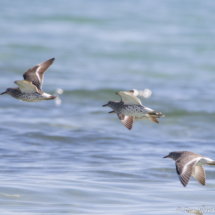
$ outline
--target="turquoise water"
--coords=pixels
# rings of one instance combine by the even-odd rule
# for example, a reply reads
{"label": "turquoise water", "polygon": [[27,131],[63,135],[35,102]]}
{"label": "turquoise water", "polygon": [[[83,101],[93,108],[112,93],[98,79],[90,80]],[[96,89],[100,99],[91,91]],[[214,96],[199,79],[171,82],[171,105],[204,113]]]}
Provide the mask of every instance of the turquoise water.
{"label": "turquoise water", "polygon": [[[162,158],[170,152],[178,150],[188,150],[215,159],[214,139],[215,100],[215,26],[215,3],[211,1],[169,1],[114,1],[100,0],[85,1],[81,0],[43,1],[0,1],[0,56],[1,92],[10,87],[15,87],[14,80],[22,80],[22,74],[31,67],[53,57],[57,58],[45,75],[43,90],[53,95],[58,87],[65,92],[60,96],[62,104],[58,107],[53,100],[37,103],[25,103],[8,96],[1,96],[0,115],[0,198],[1,214],[33,214],[114,214],[118,215],[161,214],[186,214],[185,209],[208,209],[215,208],[215,168],[205,166],[207,178],[205,187],[200,185],[192,178],[186,188],[180,185],[173,160]],[[153,90],[150,99],[141,99],[143,104],[166,115],[158,124],[148,121],[135,122],[132,131],[127,130],[114,114],[107,114],[112,109],[101,107],[110,100],[121,99],[114,93],[120,90],[141,89],[147,88]]]}

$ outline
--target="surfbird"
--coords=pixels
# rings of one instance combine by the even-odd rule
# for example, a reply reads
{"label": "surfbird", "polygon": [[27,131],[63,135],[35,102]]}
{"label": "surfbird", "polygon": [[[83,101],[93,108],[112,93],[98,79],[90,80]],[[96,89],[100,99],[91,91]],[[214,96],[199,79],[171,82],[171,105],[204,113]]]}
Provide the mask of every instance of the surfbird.
{"label": "surfbird", "polygon": [[45,72],[51,65],[55,59],[56,58],[51,58],[53,59],[48,60],[33,67],[28,70],[23,74],[24,80],[18,81],[13,82],[19,86],[16,88],[7,88],[5,92],[1,93],[1,95],[6,94],[7,94],[15,98],[25,102],[39,102],[45,100],[51,100],[57,98],[56,96],[53,96],[43,92],[42,90],[43,78]]}
{"label": "surfbird", "polygon": [[201,166],[206,165],[215,165],[215,161],[211,159],[195,153],[187,151],[173,151],[175,152],[170,152],[169,155],[168,155],[163,158],[170,158],[176,161],[176,170],[180,180],[183,186],[186,187],[191,177],[192,176],[193,176],[195,180],[199,182],[201,185],[205,186],[206,175],[203,167]]}
{"label": "surfbird", "polygon": [[156,119],[165,116],[158,112],[157,112],[147,107],[143,106],[140,100],[137,96],[144,96],[144,91],[140,91],[133,89],[135,90],[126,91],[122,91],[115,93],[121,97],[121,101],[110,101],[105,105],[102,106],[104,107],[108,106],[114,110],[108,113],[116,113],[123,124],[127,128],[131,131],[134,121],[144,120],[147,119],[157,123],[159,123],[160,122]]}

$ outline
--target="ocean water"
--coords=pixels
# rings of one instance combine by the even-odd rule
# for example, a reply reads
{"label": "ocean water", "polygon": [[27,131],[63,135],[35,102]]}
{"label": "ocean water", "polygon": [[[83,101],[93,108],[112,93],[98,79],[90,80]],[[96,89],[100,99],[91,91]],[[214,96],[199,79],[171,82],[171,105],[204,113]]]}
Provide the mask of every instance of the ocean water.
{"label": "ocean water", "polygon": [[[54,100],[35,103],[25,103],[6,95],[0,97],[0,209],[2,215],[24,214],[28,215],[51,214],[100,214],[104,215],[179,214],[187,214],[191,209],[204,211],[195,214],[208,214],[215,206],[215,167],[205,166],[207,178],[206,186],[202,186],[192,178],[185,189],[181,184],[176,173],[174,161],[162,158],[170,152],[178,150],[191,151],[215,159],[215,134],[214,130],[215,116],[215,2],[198,0],[182,1],[161,0],[147,1],[78,0],[12,1],[0,1],[0,81],[0,93],[9,87],[15,87],[14,80],[22,80],[22,74],[28,69],[55,56],[55,61],[45,74],[43,89],[46,93],[55,94],[57,89],[63,89],[64,93],[60,95],[61,105],[56,105]],[[135,121],[132,131],[126,130],[115,114],[107,114],[112,109],[101,107],[109,101],[121,99],[114,92],[135,89],[142,90],[146,88],[152,90],[152,96],[147,99],[141,98],[143,105],[163,113],[166,117],[159,120],[160,125],[149,121]]]}

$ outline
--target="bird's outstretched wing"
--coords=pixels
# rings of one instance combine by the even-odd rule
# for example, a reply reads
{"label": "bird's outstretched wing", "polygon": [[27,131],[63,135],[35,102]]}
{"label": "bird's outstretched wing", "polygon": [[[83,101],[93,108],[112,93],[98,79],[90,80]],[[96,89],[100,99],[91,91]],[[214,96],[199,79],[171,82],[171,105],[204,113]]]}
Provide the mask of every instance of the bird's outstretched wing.
{"label": "bird's outstretched wing", "polygon": [[193,159],[188,159],[190,158],[186,159],[185,157],[180,157],[176,162],[176,169],[177,173],[179,176],[179,178],[183,186],[186,187],[193,173],[193,172],[195,165],[199,160],[199,158]]}
{"label": "bird's outstretched wing", "polygon": [[23,80],[19,81],[15,81],[14,83],[18,85],[20,90],[21,90],[22,93],[33,93],[38,92],[38,90],[36,86],[31,83],[33,82],[26,80]]}
{"label": "bird's outstretched wing", "polygon": [[42,91],[43,77],[43,76],[45,72],[51,65],[55,59],[56,58],[53,58],[51,59],[39,64],[38,65],[33,67],[28,70],[23,74],[24,80],[26,80],[30,81],[36,86],[39,91]]}
{"label": "bird's outstretched wing", "polygon": [[142,104],[139,98],[138,98],[134,95],[134,91],[132,90],[128,91],[122,91],[115,93],[121,97],[121,101],[124,102],[125,105],[142,105]]}
{"label": "bird's outstretched wing", "polygon": [[195,180],[199,182],[201,185],[205,186],[206,177],[205,172],[203,166],[195,166],[193,170],[192,176],[193,176]]}
{"label": "bird's outstretched wing", "polygon": [[118,113],[117,114],[118,116],[121,121],[125,127],[129,129],[130,130],[131,130],[133,125],[134,119],[134,117],[132,116],[126,116],[122,114]]}

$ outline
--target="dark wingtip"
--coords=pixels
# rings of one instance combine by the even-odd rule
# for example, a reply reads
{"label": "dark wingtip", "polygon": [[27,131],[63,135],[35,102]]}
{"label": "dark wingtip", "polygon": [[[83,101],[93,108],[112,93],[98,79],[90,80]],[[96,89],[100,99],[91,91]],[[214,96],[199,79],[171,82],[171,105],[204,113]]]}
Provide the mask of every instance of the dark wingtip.
{"label": "dark wingtip", "polygon": [[182,183],[183,186],[186,187],[188,183],[186,184],[184,184]]}
{"label": "dark wingtip", "polygon": [[[188,185],[189,181],[189,179],[187,182],[182,179],[183,180],[180,179],[181,184],[185,187]],[[177,172],[178,174],[178,171]]]}
{"label": "dark wingtip", "polygon": [[52,58],[49,60],[47,61],[51,61],[53,64],[53,62],[55,59],[56,58]]}
{"label": "dark wingtip", "polygon": [[43,63],[48,62],[51,64],[54,62],[55,58],[52,58],[48,60]]}

